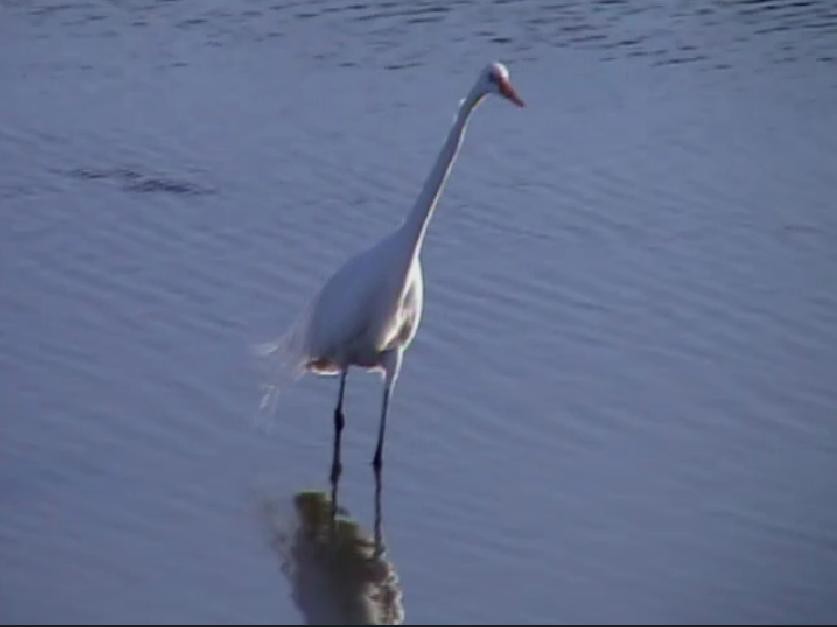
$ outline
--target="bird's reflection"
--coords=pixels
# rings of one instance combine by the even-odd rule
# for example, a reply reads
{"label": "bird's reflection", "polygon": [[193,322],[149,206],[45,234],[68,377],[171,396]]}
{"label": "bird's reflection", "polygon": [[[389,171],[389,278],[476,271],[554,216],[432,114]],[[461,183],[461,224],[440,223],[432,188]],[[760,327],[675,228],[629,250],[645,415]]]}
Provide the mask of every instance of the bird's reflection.
{"label": "bird's reflection", "polygon": [[274,514],[271,518],[271,541],[281,560],[283,571],[291,582],[293,599],[308,624],[402,624],[404,615],[401,588],[394,566],[387,557],[382,542],[381,487],[380,473],[375,473],[375,513],[374,534],[370,533],[351,517],[345,508],[338,506],[333,516],[332,499],[326,491],[302,491],[294,495],[291,520]]}

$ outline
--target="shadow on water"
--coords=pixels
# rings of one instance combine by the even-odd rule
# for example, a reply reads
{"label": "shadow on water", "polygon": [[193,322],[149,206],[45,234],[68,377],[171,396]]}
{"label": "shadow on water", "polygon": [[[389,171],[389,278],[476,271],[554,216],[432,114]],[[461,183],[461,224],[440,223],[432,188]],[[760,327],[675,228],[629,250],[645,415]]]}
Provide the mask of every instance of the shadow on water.
{"label": "shadow on water", "polygon": [[291,516],[283,515],[277,502],[267,503],[266,512],[269,524],[270,543],[279,556],[282,570],[290,581],[293,599],[307,624],[402,624],[404,619],[401,588],[394,565],[387,557],[382,540],[381,493],[381,478],[376,475],[375,498],[375,520],[373,534],[366,530],[341,506],[336,507],[336,515],[332,518],[332,501],[327,491],[299,491],[293,498]]}

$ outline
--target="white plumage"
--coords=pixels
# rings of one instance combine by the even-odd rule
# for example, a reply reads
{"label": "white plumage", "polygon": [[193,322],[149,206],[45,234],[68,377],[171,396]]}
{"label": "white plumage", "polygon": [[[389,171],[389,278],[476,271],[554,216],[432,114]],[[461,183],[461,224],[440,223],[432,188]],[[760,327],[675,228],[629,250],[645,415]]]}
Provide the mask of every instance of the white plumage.
{"label": "white plumage", "polygon": [[453,125],[423,188],[405,221],[393,232],[369,248],[351,258],[330,277],[294,325],[277,341],[261,345],[258,350],[269,362],[271,373],[261,408],[271,410],[276,396],[283,387],[307,372],[326,375],[340,375],[340,386],[335,417],[335,456],[332,469],[332,480],[336,481],[339,470],[339,439],[343,425],[342,404],[347,370],[352,366],[381,372],[385,382],[379,436],[374,460],[376,469],[380,469],[384,429],[390,393],[398,376],[403,354],[416,334],[423,310],[423,280],[420,255],[426,229],[461,145],[469,116],[481,100],[488,94],[498,94],[520,106],[524,105],[509,82],[508,70],[501,63],[491,63],[483,70],[468,94],[462,101]]}

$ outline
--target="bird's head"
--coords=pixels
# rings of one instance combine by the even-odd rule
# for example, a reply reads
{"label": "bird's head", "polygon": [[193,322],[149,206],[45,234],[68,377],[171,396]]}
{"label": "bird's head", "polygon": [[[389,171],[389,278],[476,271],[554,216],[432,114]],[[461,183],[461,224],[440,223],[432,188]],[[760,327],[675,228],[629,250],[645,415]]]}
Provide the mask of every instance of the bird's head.
{"label": "bird's head", "polygon": [[492,62],[481,73],[478,85],[482,94],[498,94],[502,96],[520,107],[525,106],[524,102],[518,95],[510,82],[508,69],[502,63],[496,62]]}

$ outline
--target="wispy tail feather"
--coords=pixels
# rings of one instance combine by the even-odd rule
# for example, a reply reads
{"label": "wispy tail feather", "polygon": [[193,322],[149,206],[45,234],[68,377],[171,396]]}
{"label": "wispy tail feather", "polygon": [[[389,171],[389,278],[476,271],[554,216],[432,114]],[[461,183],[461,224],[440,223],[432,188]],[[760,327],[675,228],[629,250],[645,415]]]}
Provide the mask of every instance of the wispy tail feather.
{"label": "wispy tail feather", "polygon": [[263,393],[258,407],[255,413],[254,420],[257,426],[265,427],[274,414],[279,396],[305,374],[305,366],[308,360],[304,348],[304,319],[301,319],[284,334],[271,340],[254,344],[251,348],[262,371],[262,383],[260,387]]}

